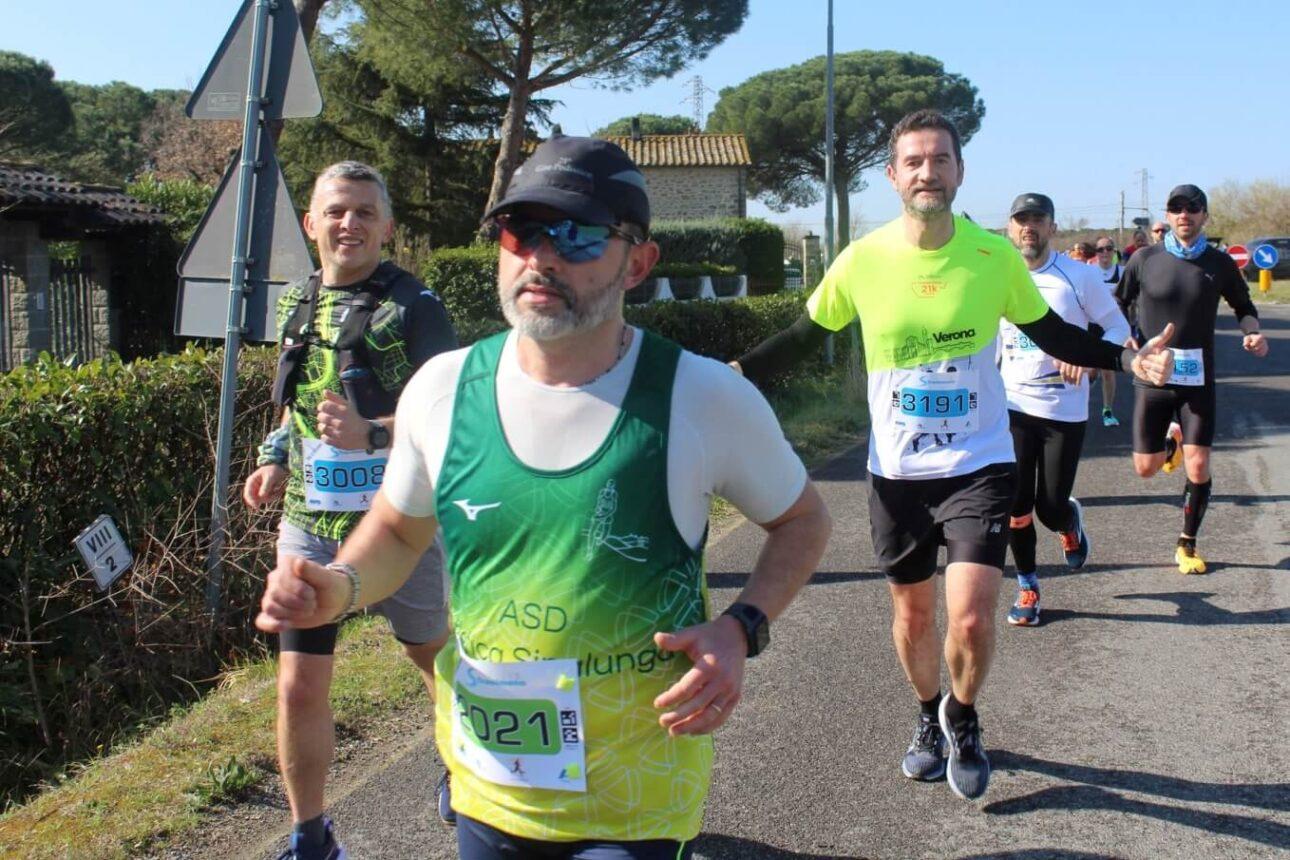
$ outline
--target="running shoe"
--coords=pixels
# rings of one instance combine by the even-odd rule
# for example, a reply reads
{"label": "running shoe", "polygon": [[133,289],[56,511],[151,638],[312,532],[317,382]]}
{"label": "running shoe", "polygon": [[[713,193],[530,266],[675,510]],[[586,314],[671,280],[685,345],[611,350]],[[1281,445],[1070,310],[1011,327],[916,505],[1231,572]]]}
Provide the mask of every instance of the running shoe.
{"label": "running shoe", "polygon": [[1111,409],[1105,407],[1102,412],[1102,421],[1104,427],[1116,427],[1120,426],[1120,422]]}
{"label": "running shoe", "polygon": [[324,824],[326,835],[326,841],[322,848],[306,853],[302,852],[302,834],[293,832],[289,848],[278,856],[277,860],[297,860],[305,856],[321,858],[321,860],[346,860],[348,854],[335,838],[333,823],[329,818],[324,818]]}
{"label": "running shoe", "polygon": [[935,718],[928,714],[920,713],[914,732],[912,741],[902,761],[901,770],[907,778],[923,781],[933,781],[941,778],[945,772],[945,739]]}
{"label": "running shoe", "polygon": [[438,818],[446,825],[452,827],[457,826],[457,815],[451,805],[451,774],[446,769],[436,788],[436,802]]}
{"label": "running shoe", "polygon": [[962,799],[973,800],[982,796],[987,789],[991,770],[989,761],[982,745],[979,723],[975,714],[959,726],[951,726],[946,711],[948,694],[942,700],[939,710],[939,721],[941,729],[948,741],[949,751],[946,774],[950,789]]}
{"label": "running shoe", "polygon": [[1032,589],[1020,589],[1017,599],[1007,616],[1008,623],[1015,626],[1037,626],[1039,622],[1040,608],[1040,600],[1039,591]]}
{"label": "running shoe", "polygon": [[[1167,440],[1166,447],[1167,457],[1163,467],[1163,472],[1170,473],[1176,470],[1183,460],[1183,440],[1181,426],[1176,422],[1171,422],[1166,435]],[[1169,451],[1169,440],[1173,441],[1173,451]]]}
{"label": "running shoe", "polygon": [[1180,574],[1205,574],[1207,570],[1205,561],[1201,558],[1194,548],[1179,545],[1176,550],[1175,558]]}
{"label": "running shoe", "polygon": [[1069,500],[1075,515],[1075,526],[1073,530],[1059,534],[1066,562],[1070,570],[1078,569],[1086,563],[1090,551],[1091,545],[1085,529],[1082,506],[1077,499],[1071,497]]}

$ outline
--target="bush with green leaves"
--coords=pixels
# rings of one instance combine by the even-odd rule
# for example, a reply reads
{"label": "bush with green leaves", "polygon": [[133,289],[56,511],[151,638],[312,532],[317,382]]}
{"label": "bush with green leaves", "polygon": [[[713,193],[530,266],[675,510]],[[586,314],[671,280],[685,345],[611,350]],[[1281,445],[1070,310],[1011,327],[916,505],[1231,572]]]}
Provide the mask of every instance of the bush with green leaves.
{"label": "bush with green leaves", "polygon": [[661,248],[660,265],[680,263],[707,263],[735,267],[737,271],[748,275],[750,294],[757,295],[778,291],[784,284],[783,258],[784,250],[783,234],[779,227],[761,219],[728,218],[699,221],[660,221],[651,226],[651,235]]}
{"label": "bush with green leaves", "polygon": [[[251,469],[253,449],[272,425],[270,390],[277,360],[272,348],[247,349],[240,358],[223,623],[214,623],[204,610],[204,561],[208,545],[222,351],[190,350],[182,354],[124,364],[109,358],[71,367],[45,357],[0,377],[0,568],[6,594],[0,608],[0,768],[0,804],[57,773],[66,764],[114,743],[132,726],[165,713],[173,702],[192,699],[201,683],[254,645],[250,614],[272,559],[272,513],[250,514],[240,502],[240,486]],[[73,538],[101,514],[111,514],[132,551],[135,566],[101,594],[72,546]]]}
{"label": "bush with green leaves", "polygon": [[460,326],[466,321],[503,320],[497,292],[498,245],[480,244],[475,246],[438,249],[431,254],[421,273],[424,284],[436,292],[444,302],[455,325]]}

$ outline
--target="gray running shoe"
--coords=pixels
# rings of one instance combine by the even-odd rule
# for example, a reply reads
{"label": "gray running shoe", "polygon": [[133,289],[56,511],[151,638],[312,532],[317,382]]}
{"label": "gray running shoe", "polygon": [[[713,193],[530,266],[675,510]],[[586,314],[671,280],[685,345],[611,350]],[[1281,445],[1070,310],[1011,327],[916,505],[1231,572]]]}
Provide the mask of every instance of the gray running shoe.
{"label": "gray running shoe", "polygon": [[939,725],[930,715],[920,713],[914,732],[912,741],[902,761],[901,768],[903,774],[908,778],[923,781],[932,781],[940,779],[945,774],[945,740]]}
{"label": "gray running shoe", "polygon": [[962,799],[973,800],[983,796],[988,786],[991,770],[989,761],[982,745],[979,724],[975,715],[959,727],[951,727],[946,712],[948,694],[942,701],[939,710],[939,725],[950,745],[946,775],[951,790]]}

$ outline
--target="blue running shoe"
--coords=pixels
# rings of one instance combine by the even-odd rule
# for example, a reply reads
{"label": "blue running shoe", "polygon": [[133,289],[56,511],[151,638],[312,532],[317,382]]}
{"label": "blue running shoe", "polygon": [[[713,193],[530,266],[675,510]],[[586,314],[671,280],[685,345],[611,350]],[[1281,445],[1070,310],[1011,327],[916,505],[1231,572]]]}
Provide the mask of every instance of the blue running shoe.
{"label": "blue running shoe", "polygon": [[939,721],[941,729],[948,741],[949,752],[946,775],[951,790],[962,799],[973,800],[982,796],[987,789],[991,772],[990,763],[982,745],[979,723],[975,715],[959,726],[951,727],[946,711],[949,695],[942,699],[939,711]]}
{"label": "blue running shoe", "polygon": [[1008,623],[1015,626],[1035,626],[1039,625],[1040,599],[1038,590],[1032,589],[1020,589],[1017,599],[1007,615]]}
{"label": "blue running shoe", "polygon": [[457,815],[451,805],[451,773],[445,770],[436,788],[436,801],[438,818],[446,825],[452,827],[457,826]]}
{"label": "blue running shoe", "polygon": [[306,850],[302,844],[303,834],[293,832],[289,848],[279,856],[276,860],[302,860],[307,857],[322,860],[347,860],[348,854],[335,838],[333,822],[328,818],[324,818],[324,824],[326,835],[326,841],[322,847],[310,850]]}
{"label": "blue running shoe", "polygon": [[901,765],[902,773],[908,778],[923,781],[932,781],[940,779],[945,774],[945,740],[939,725],[931,715],[920,713],[911,744],[904,757]]}
{"label": "blue running shoe", "polygon": [[1085,528],[1082,507],[1078,500],[1072,497],[1069,500],[1075,515],[1075,525],[1072,531],[1059,533],[1067,566],[1072,570],[1078,569],[1086,563],[1091,547]]}

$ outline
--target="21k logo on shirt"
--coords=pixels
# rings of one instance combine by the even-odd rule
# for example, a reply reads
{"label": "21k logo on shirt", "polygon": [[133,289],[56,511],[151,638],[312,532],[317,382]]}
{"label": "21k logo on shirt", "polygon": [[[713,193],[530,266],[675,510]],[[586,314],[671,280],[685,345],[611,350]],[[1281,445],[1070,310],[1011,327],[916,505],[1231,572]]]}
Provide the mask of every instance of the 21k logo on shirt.
{"label": "21k logo on shirt", "polygon": [[941,279],[928,278],[915,281],[910,285],[915,295],[921,298],[930,298],[935,296],[945,285],[945,281]]}

